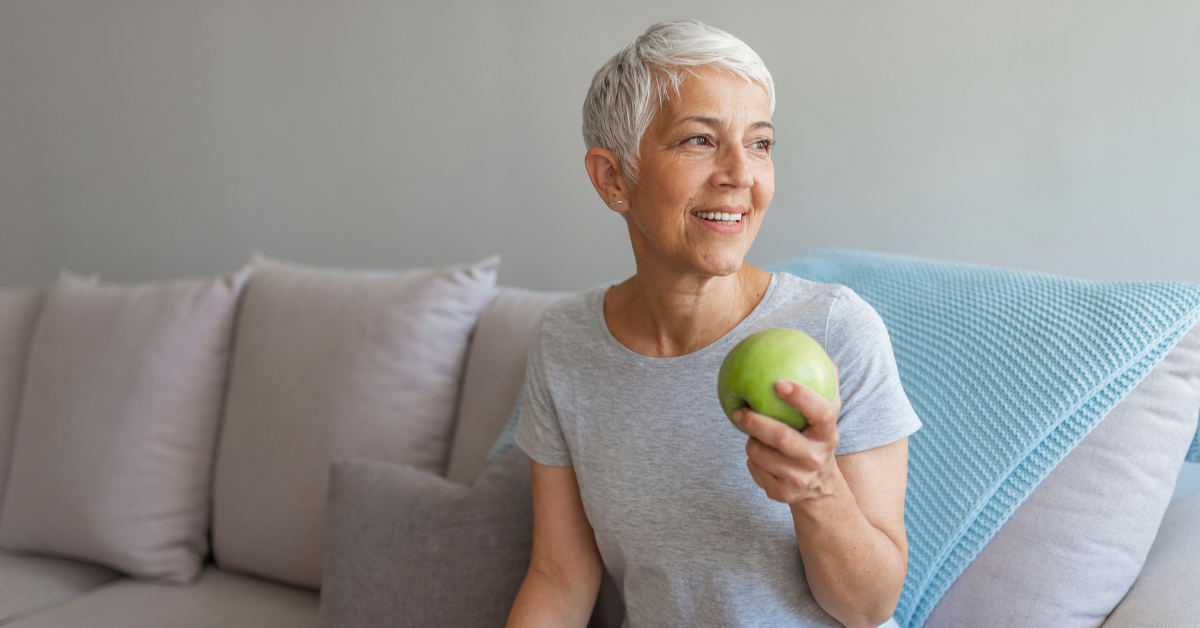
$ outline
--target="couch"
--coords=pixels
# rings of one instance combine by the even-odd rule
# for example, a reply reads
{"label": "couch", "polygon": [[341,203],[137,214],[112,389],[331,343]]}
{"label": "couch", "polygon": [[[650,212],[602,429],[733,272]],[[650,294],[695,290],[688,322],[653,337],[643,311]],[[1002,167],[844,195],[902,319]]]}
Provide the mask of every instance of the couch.
{"label": "couch", "polygon": [[[287,627],[353,625],[335,619],[328,607],[351,604],[321,598],[319,591],[346,593],[346,561],[337,553],[368,533],[348,530],[326,511],[326,503],[346,503],[337,488],[359,476],[344,474],[330,485],[329,466],[364,458],[391,465],[378,471],[446,486],[467,486],[503,460],[489,463],[487,454],[511,418],[524,373],[526,346],[541,311],[565,294],[494,286],[498,260],[425,271],[343,271],[286,264],[258,256],[248,267],[219,277],[116,286],[65,273],[51,286],[0,290],[0,553],[0,625],[17,627]],[[1071,513],[1056,512],[1055,485],[1102,472],[1104,452],[1085,455],[1073,454],[1033,492],[935,608],[926,625],[1043,626],[1059,611],[1087,624],[1116,628],[1200,625],[1200,495],[1167,502],[1182,460],[1147,473],[1145,494],[1112,497],[1113,518],[1141,540],[1119,561],[1135,567],[1095,601],[1103,611],[1067,609],[1076,599],[994,599],[1007,581],[1025,579],[1010,555],[1060,553],[1038,535],[1071,535]],[[1163,386],[1195,385],[1191,399],[1200,405],[1200,332],[1198,327],[1111,413],[1132,424],[1144,419],[1133,410],[1157,399]],[[392,561],[399,579],[420,586],[412,615],[393,616],[391,625],[446,625],[425,619],[442,605],[471,606],[471,582],[423,581],[419,568]],[[622,616],[619,593],[606,577],[591,626],[618,626]],[[353,594],[404,599],[387,578],[366,577]],[[428,558],[444,551],[418,539],[403,539]],[[520,578],[510,567],[498,595],[511,595]],[[390,546],[365,549],[368,559],[399,550]],[[512,555],[518,564],[528,545],[527,532]],[[1098,574],[1074,573],[1076,590]],[[337,589],[331,587],[330,564],[339,565]]]}

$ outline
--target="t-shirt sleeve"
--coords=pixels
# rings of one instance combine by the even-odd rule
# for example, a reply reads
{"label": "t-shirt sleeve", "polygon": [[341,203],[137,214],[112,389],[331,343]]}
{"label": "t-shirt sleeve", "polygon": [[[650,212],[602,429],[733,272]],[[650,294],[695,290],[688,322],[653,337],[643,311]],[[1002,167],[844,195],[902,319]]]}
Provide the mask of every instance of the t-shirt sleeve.
{"label": "t-shirt sleeve", "polygon": [[826,349],[835,365],[839,367],[839,390],[843,403],[838,421],[839,441],[835,454],[843,455],[886,445],[911,435],[921,427],[921,422],[912,408],[902,387],[887,329],[877,312],[851,289],[842,287],[830,309],[826,332]]}
{"label": "t-shirt sleeve", "polygon": [[541,350],[541,335],[540,328],[531,341],[528,353],[524,394],[514,437],[515,443],[534,461],[546,466],[563,467],[574,466],[566,444],[561,425],[550,392],[547,378],[543,365],[543,354]]}

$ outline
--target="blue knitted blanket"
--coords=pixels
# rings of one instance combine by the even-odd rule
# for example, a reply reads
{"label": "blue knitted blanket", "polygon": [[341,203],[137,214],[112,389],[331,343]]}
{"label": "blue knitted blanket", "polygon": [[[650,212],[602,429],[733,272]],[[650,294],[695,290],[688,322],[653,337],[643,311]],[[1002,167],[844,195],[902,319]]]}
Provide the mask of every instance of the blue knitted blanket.
{"label": "blue knitted blanket", "polygon": [[[925,426],[910,438],[910,462],[905,514],[910,544],[909,571],[895,617],[904,628],[921,626],[944,593],[1033,489],[1166,354],[1200,318],[1200,285],[1163,282],[1091,282],[1035,273],[863,252],[818,251],[768,267],[812,280],[848,285],[876,309],[887,325],[905,392]],[[1200,463],[1200,446],[1195,438],[1187,458]]]}

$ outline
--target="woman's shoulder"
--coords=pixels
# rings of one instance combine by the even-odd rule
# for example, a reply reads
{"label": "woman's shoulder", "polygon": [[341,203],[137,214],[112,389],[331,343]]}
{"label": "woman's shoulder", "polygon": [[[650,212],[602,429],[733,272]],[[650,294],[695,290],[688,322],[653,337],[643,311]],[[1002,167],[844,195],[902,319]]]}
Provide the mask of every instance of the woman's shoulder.
{"label": "woman's shoulder", "polygon": [[605,284],[563,298],[549,305],[542,313],[535,328],[534,339],[538,341],[551,340],[562,338],[576,339],[597,333],[599,329],[597,321],[599,301],[609,286]]}
{"label": "woman's shoulder", "polygon": [[777,274],[777,284],[773,310],[779,315],[823,320],[827,331],[838,328],[882,327],[882,320],[872,306],[852,289],[842,284],[816,282],[783,272]]}
{"label": "woman's shoulder", "polygon": [[777,289],[784,301],[791,301],[818,298],[824,298],[838,303],[839,309],[854,310],[873,310],[869,304],[851,288],[842,284],[815,282],[783,271],[775,273],[778,285]]}
{"label": "woman's shoulder", "polygon": [[854,292],[842,284],[816,282],[785,272],[774,272],[775,282],[774,293],[771,299],[775,310],[810,310],[814,308],[822,308],[827,311],[847,293]]}

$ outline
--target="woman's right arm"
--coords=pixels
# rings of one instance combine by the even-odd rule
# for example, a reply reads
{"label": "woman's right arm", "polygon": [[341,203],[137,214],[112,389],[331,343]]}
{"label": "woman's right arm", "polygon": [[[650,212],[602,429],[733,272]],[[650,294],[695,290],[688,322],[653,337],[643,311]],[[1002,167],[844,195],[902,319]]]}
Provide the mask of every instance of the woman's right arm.
{"label": "woman's right arm", "polygon": [[530,566],[508,618],[507,628],[525,628],[575,626],[583,628],[587,625],[599,591],[603,567],[592,528],[586,517],[573,467],[548,467],[530,460],[534,513],[534,534]]}

